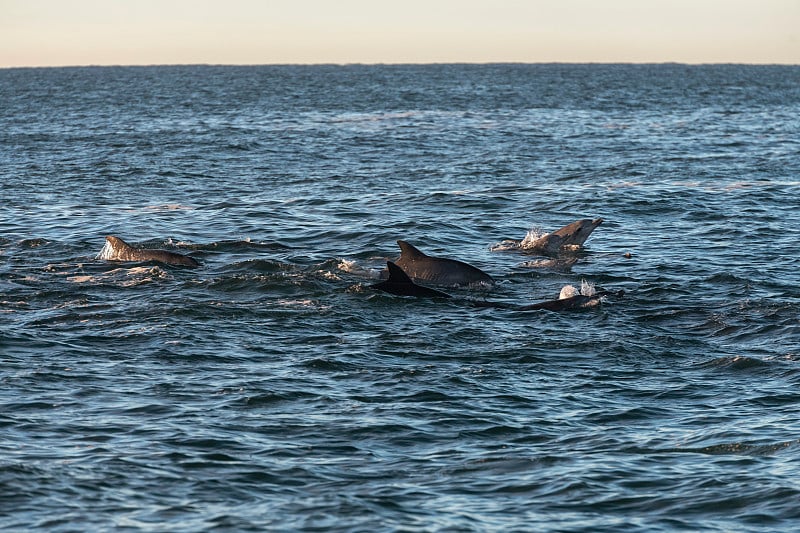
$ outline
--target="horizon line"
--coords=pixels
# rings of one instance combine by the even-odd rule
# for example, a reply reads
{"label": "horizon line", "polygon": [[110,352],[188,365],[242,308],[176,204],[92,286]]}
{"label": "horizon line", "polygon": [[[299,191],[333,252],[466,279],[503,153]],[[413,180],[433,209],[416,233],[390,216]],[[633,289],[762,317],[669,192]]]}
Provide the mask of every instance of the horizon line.
{"label": "horizon line", "polygon": [[620,65],[645,65],[717,66],[800,66],[800,63],[712,61],[703,62],[667,61],[513,61],[441,61],[419,62],[359,62],[312,62],[304,63],[300,62],[260,63],[215,63],[211,62],[187,63],[97,63],[54,65],[18,65],[0,66],[0,70],[23,69],[90,68],[137,68],[160,67],[296,67],[333,66],[340,67],[363,66],[436,66],[457,65],[470,66],[493,65]]}

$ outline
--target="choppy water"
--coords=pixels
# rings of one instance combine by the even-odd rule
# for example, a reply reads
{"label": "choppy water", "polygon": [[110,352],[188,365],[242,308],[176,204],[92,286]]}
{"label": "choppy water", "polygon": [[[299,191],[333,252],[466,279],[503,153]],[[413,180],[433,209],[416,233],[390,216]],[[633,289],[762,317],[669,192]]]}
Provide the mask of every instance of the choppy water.
{"label": "choppy water", "polygon": [[[306,530],[773,531],[800,528],[800,243],[800,67],[641,65],[392,66],[75,68],[0,70],[0,528],[7,530],[92,531]],[[368,288],[377,269],[398,253],[396,239],[406,239],[430,254],[465,259],[499,280],[489,293],[449,288],[454,300],[424,301],[376,293]],[[490,251],[497,242],[589,217],[605,218],[571,269],[532,267],[528,255]],[[564,284],[584,281],[627,293],[596,310],[562,313],[473,308],[464,298],[523,304],[554,297]],[[198,270],[151,264],[118,264],[95,259],[109,233],[141,245],[189,253],[203,264]]]}

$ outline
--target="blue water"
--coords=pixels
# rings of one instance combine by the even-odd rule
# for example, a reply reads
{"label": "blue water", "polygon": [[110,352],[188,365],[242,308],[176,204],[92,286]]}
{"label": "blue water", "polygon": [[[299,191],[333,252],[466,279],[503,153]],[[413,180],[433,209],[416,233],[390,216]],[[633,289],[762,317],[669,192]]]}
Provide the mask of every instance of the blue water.
{"label": "blue water", "polygon": [[[800,77],[797,66],[571,65],[510,65],[183,67],[0,69],[0,529],[12,531],[771,531],[800,529]],[[494,289],[446,288],[452,300],[416,300],[370,290],[384,261],[398,256],[397,239],[408,240],[427,253],[468,261],[496,278]],[[570,269],[519,253],[492,251],[497,243],[595,216],[604,219]],[[624,294],[597,309],[563,313],[473,307],[475,298],[522,305],[555,297],[563,285],[584,281]],[[105,235],[116,235],[136,245],[188,253],[202,263],[201,269],[98,261]]]}

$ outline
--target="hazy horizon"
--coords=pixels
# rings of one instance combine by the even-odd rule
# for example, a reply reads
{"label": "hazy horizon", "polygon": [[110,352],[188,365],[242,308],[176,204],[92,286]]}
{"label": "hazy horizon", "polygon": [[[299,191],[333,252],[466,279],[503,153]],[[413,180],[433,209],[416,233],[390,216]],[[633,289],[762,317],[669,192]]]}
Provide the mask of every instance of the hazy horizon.
{"label": "hazy horizon", "polygon": [[765,63],[721,62],[694,63],[671,61],[653,62],[615,61],[611,62],[597,61],[532,61],[528,62],[520,61],[488,61],[480,62],[476,61],[436,62],[401,62],[391,63],[385,62],[365,63],[361,62],[339,63],[330,62],[312,63],[187,63],[97,64],[32,65],[12,66],[0,66],[0,70],[25,69],[113,68],[141,68],[164,67],[300,67],[331,66],[338,67],[361,66],[400,66],[475,65],[586,65],[680,65],[694,67],[733,65],[761,67],[785,67],[800,66],[800,63]]}
{"label": "hazy horizon", "polygon": [[142,1],[131,3],[79,0],[60,2],[53,0],[0,0],[0,68],[62,66],[226,65],[573,63],[696,64],[800,64],[800,2],[789,0],[735,1],[713,0],[610,0],[601,4],[585,0],[538,1],[408,0],[402,4],[348,0],[332,3],[319,0],[272,1],[232,0],[224,5],[210,0]]}

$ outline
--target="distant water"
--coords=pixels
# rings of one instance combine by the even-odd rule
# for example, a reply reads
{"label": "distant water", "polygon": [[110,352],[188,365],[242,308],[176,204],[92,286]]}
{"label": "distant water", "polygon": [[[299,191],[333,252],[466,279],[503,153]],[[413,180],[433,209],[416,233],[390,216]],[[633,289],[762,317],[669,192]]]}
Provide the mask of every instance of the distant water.
{"label": "distant water", "polygon": [[[0,69],[0,529],[11,531],[788,531],[800,528],[800,66],[571,65],[331,66]],[[368,288],[385,261],[398,255],[396,239],[406,239],[430,254],[461,259],[487,270],[498,282],[492,291],[450,289],[453,300],[422,301],[376,293]],[[605,218],[570,269],[517,253],[491,251],[494,244],[590,217]],[[626,294],[592,311],[561,313],[475,308],[469,299],[525,304],[555,297],[563,285],[584,281]],[[153,264],[111,263],[95,259],[109,233],[137,245],[189,253],[203,264],[196,270]]]}

